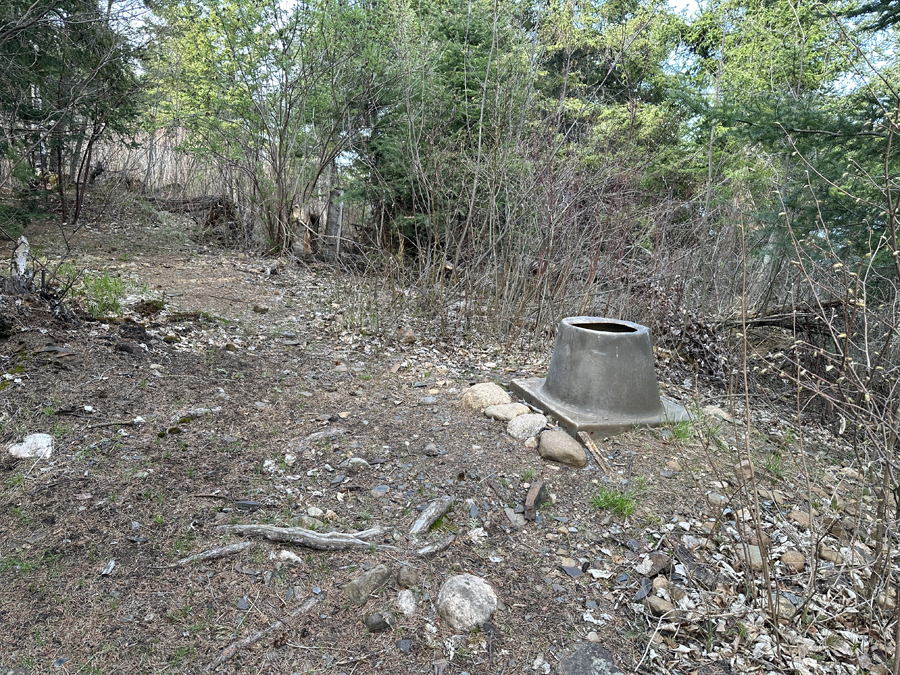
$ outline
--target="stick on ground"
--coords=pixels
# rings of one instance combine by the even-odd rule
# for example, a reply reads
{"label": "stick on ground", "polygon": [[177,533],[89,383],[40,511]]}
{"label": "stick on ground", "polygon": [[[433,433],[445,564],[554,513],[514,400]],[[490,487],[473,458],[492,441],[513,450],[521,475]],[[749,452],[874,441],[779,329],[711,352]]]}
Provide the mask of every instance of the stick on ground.
{"label": "stick on ground", "polygon": [[359,548],[367,549],[373,546],[379,550],[393,549],[394,547],[374,544],[365,540],[381,537],[392,531],[388,528],[376,527],[350,534],[338,532],[318,532],[298,527],[280,527],[265,525],[249,524],[247,525],[225,525],[218,528],[222,532],[255,536],[261,536],[272,541],[291,543],[301,545],[312,549],[332,551]]}
{"label": "stick on ground", "polygon": [[267,628],[257,632],[228,646],[219,656],[206,670],[212,670],[232,658],[241,650],[263,639],[274,631],[278,630],[289,624],[295,618],[310,611],[319,601],[319,597],[313,596],[305,601],[302,605]]}

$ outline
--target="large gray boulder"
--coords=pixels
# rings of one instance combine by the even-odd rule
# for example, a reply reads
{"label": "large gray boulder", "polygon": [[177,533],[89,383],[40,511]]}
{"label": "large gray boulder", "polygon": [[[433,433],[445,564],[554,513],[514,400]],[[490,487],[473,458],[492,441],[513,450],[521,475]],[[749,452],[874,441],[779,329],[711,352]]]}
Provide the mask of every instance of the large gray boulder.
{"label": "large gray boulder", "polygon": [[442,587],[437,598],[437,608],[440,615],[454,630],[468,632],[488,621],[496,610],[498,605],[498,600],[491,586],[482,579],[470,574],[455,575],[447,580]]}

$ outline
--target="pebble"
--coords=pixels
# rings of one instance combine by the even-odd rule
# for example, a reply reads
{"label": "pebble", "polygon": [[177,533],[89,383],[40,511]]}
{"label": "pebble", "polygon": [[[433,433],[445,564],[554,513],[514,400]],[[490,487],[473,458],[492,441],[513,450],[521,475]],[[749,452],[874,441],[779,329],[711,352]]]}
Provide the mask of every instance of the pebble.
{"label": "pebble", "polygon": [[519,529],[525,526],[526,522],[524,515],[515,513],[513,509],[509,507],[505,507],[504,511],[510,523],[515,527]]}
{"label": "pebble", "polygon": [[740,480],[745,482],[751,480],[754,476],[754,466],[750,460],[744,460],[735,466],[734,469],[735,474]]}
{"label": "pebble", "polygon": [[759,546],[751,545],[746,545],[746,552],[742,545],[736,545],[736,550],[740,559],[749,565],[750,569],[754,571],[761,571],[764,566],[764,562],[761,550]]}
{"label": "pebble", "polygon": [[480,383],[471,387],[464,392],[461,398],[460,403],[465,407],[475,410],[482,411],[490,406],[499,405],[503,405],[511,403],[511,397],[503,388],[493,383]]}
{"label": "pebble", "polygon": [[373,633],[378,632],[382,632],[393,628],[396,624],[396,617],[390,612],[386,611],[367,615],[364,620],[365,625],[368,631]]}
{"label": "pebble", "polygon": [[521,403],[516,402],[504,404],[488,406],[483,413],[488,417],[500,421],[507,422],[518,416],[529,413],[530,408]]}
{"label": "pebble", "polygon": [[781,556],[781,560],[791,573],[798,573],[802,571],[805,566],[805,555],[798,551],[787,551]]}
{"label": "pebble", "polygon": [[820,543],[817,552],[819,558],[827,562],[830,562],[839,565],[843,563],[843,556],[837,551],[827,546],[823,543]]}
{"label": "pebble", "polygon": [[724,506],[727,502],[727,498],[719,493],[713,492],[709,492],[707,495],[707,502],[712,506]]}
{"label": "pebble", "polygon": [[673,619],[677,617],[678,613],[674,605],[670,602],[664,599],[654,595],[652,595],[645,598],[644,603],[653,615],[661,617],[664,616],[669,619]]}
{"label": "pebble", "polygon": [[811,522],[811,517],[809,513],[801,511],[795,509],[790,512],[789,517],[794,523],[809,530]]}
{"label": "pebble", "polygon": [[401,589],[405,589],[414,587],[418,584],[419,580],[418,572],[412,567],[408,565],[403,565],[398,569],[397,580],[397,584]]}
{"label": "pebble", "polygon": [[399,591],[397,599],[397,609],[406,616],[412,616],[416,610],[416,600],[413,591],[406,589]]}
{"label": "pebble", "polygon": [[597,643],[600,639],[595,632],[590,632],[587,637],[588,642],[580,643],[572,653],[562,657],[557,665],[557,672],[561,675],[623,675],[622,671],[615,664],[612,654]]}
{"label": "pebble", "polygon": [[379,564],[346,584],[342,589],[344,593],[350,600],[354,604],[363,604],[373,592],[382,587],[387,581],[391,575],[391,569],[387,566],[383,564]]}
{"label": "pebble", "polygon": [[560,429],[554,429],[540,433],[539,453],[542,458],[559,462],[568,466],[583,468],[587,463],[587,456],[581,444],[564,431]]}
{"label": "pebble", "polygon": [[547,419],[544,415],[535,413],[521,415],[509,421],[507,425],[507,433],[514,438],[518,440],[524,440],[537,435],[547,424]]}

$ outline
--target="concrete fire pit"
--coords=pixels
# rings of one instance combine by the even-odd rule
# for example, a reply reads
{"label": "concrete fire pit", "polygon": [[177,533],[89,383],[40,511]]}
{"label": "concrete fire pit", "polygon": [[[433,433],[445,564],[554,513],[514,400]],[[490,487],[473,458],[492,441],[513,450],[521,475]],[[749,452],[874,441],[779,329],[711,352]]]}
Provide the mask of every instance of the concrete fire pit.
{"label": "concrete fire pit", "polygon": [[676,403],[661,399],[655,373],[649,328],[631,322],[604,318],[579,316],[566,318],[561,321],[546,378],[513,379],[509,389],[531,404],[556,417],[561,425],[572,435],[585,431],[592,435],[609,435],[625,431],[636,425],[655,426],[689,419],[685,409]]}

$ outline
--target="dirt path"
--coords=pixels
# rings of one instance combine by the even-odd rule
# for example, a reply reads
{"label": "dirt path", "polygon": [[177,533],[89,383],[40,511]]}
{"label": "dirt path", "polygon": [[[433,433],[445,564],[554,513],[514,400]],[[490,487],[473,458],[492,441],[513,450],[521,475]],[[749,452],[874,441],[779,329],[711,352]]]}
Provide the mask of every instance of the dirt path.
{"label": "dirt path", "polygon": [[[575,469],[540,460],[534,448],[505,434],[505,425],[459,405],[460,393],[471,384],[534,373],[534,355],[506,354],[494,346],[442,341],[422,319],[409,318],[417,339],[405,345],[390,328],[374,336],[350,322],[353,281],[320,267],[294,267],[224,251],[203,251],[177,227],[148,225],[143,231],[95,227],[78,241],[80,261],[92,269],[133,279],[133,288],[164,302],[162,310],[132,297],[121,315],[66,323],[55,320],[41,304],[3,299],[17,331],[0,345],[2,447],[29,434],[46,433],[54,438],[53,456],[35,461],[0,453],[0,579],[6,592],[0,611],[0,666],[39,672],[120,673],[199,672],[215,662],[229,645],[263,630],[264,635],[218,667],[218,672],[301,673],[559,673],[560,658],[582,644],[601,642],[624,671],[686,668],[696,672],[731,671],[752,663],[781,667],[810,636],[799,618],[782,629],[792,636],[784,655],[758,648],[772,632],[763,607],[744,592],[763,582],[760,574],[744,576],[736,562],[747,497],[733,471],[739,442],[727,423],[625,434],[600,444],[614,472],[606,477],[596,465]],[[797,474],[804,469],[781,422],[766,411],[752,439],[758,485],[771,492],[763,506],[764,526],[772,537],[771,568],[785,591],[801,596],[809,573],[789,573],[778,556],[812,541],[787,515],[805,506]],[[350,533],[381,526],[386,531],[363,550],[322,551],[250,537],[251,546],[229,555],[179,566],[179,559],[244,540],[219,526],[254,523]],[[451,574],[470,573],[489,581],[501,603],[487,628],[460,636],[435,611],[438,592]],[[864,527],[872,505],[855,493],[853,477],[822,461],[809,476],[822,492],[820,526],[832,505],[856,504],[856,527]],[[380,563],[392,569],[392,578],[361,605],[353,605],[341,587]],[[420,509],[445,494],[453,499],[453,508],[420,543],[406,536]],[[860,637],[851,656],[829,646],[836,673],[863,653],[876,666],[890,650],[888,642]],[[659,618],[640,601],[644,579],[660,576],[658,596],[678,602],[678,614]],[[522,528],[515,512],[538,479],[552,496]],[[722,583],[705,588],[674,554],[682,542]],[[627,487],[634,513],[625,521],[596,498],[604,486],[615,494]],[[805,624],[851,633],[874,624],[857,616]],[[389,610],[398,618],[392,630],[370,632],[362,619]],[[410,616],[397,610],[398,592],[409,585],[417,604]],[[434,556],[421,557],[417,549],[453,534],[453,543]],[[652,551],[674,555],[651,574],[646,564]]]}

